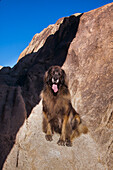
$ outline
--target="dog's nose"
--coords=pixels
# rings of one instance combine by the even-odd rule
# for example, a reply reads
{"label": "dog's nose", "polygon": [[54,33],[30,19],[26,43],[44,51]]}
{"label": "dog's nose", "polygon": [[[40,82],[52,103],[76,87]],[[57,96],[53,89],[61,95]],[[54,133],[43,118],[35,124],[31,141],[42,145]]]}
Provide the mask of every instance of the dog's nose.
{"label": "dog's nose", "polygon": [[55,77],[53,78],[52,79],[52,83],[58,83],[59,81],[59,79]]}

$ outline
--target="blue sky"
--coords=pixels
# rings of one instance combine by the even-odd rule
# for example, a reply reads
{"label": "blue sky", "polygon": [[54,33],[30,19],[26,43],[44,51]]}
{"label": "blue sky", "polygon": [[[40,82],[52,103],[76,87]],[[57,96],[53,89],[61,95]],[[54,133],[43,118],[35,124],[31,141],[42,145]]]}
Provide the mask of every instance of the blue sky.
{"label": "blue sky", "polygon": [[112,0],[80,0],[82,1],[74,0],[0,0],[0,65],[3,66],[11,66],[15,65],[18,58],[20,54],[28,45],[33,37],[36,33],[39,33],[50,24],[54,24],[58,19],[62,17],[69,16],[75,13],[79,13],[86,12],[91,10],[102,6],[111,2],[113,2]]}

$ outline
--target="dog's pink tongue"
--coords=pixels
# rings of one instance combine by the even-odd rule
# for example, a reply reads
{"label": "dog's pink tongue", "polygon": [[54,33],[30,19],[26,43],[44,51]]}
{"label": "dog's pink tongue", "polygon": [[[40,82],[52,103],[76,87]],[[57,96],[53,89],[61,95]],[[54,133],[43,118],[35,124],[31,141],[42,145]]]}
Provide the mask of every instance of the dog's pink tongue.
{"label": "dog's pink tongue", "polygon": [[56,84],[54,84],[53,83],[52,88],[55,93],[58,92],[58,88]]}

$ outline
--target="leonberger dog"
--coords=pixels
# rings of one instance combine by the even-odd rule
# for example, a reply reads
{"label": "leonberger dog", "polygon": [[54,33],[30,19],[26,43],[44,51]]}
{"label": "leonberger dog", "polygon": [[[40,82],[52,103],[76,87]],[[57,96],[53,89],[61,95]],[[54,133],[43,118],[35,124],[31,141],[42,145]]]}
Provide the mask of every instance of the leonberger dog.
{"label": "leonberger dog", "polygon": [[58,145],[65,146],[72,146],[72,142],[74,138],[74,137],[78,137],[81,133],[87,133],[88,129],[87,128],[82,122],[79,114],[76,112],[71,103],[71,98],[70,93],[68,87],[68,83],[65,71],[59,66],[51,66],[45,74],[44,79],[44,87],[41,94],[42,99],[43,113],[43,120],[42,124],[43,128],[43,132],[46,133],[45,137],[47,141],[52,141],[52,137],[55,131],[56,132],[60,134],[60,137],[57,143]]}

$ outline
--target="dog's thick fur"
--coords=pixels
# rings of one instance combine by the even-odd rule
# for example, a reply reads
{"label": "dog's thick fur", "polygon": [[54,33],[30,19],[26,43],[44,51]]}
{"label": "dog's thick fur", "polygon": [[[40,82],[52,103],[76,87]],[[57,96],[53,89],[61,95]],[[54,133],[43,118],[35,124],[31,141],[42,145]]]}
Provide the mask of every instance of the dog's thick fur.
{"label": "dog's thick fur", "polygon": [[60,145],[65,146],[63,145],[72,146],[72,142],[73,138],[78,136],[82,133],[87,133],[88,130],[86,126],[82,124],[82,123],[81,119],[79,115],[74,109],[72,106],[71,102],[71,98],[70,93],[68,89],[68,82],[64,70],[60,68],[62,67],[57,66],[53,66],[49,68],[49,70],[45,73],[44,80],[44,86],[43,90],[41,94],[42,99],[43,111],[43,132],[47,133],[46,134],[46,140],[51,141],[52,141],[52,135],[56,132],[60,134],[60,137],[57,143]]}

